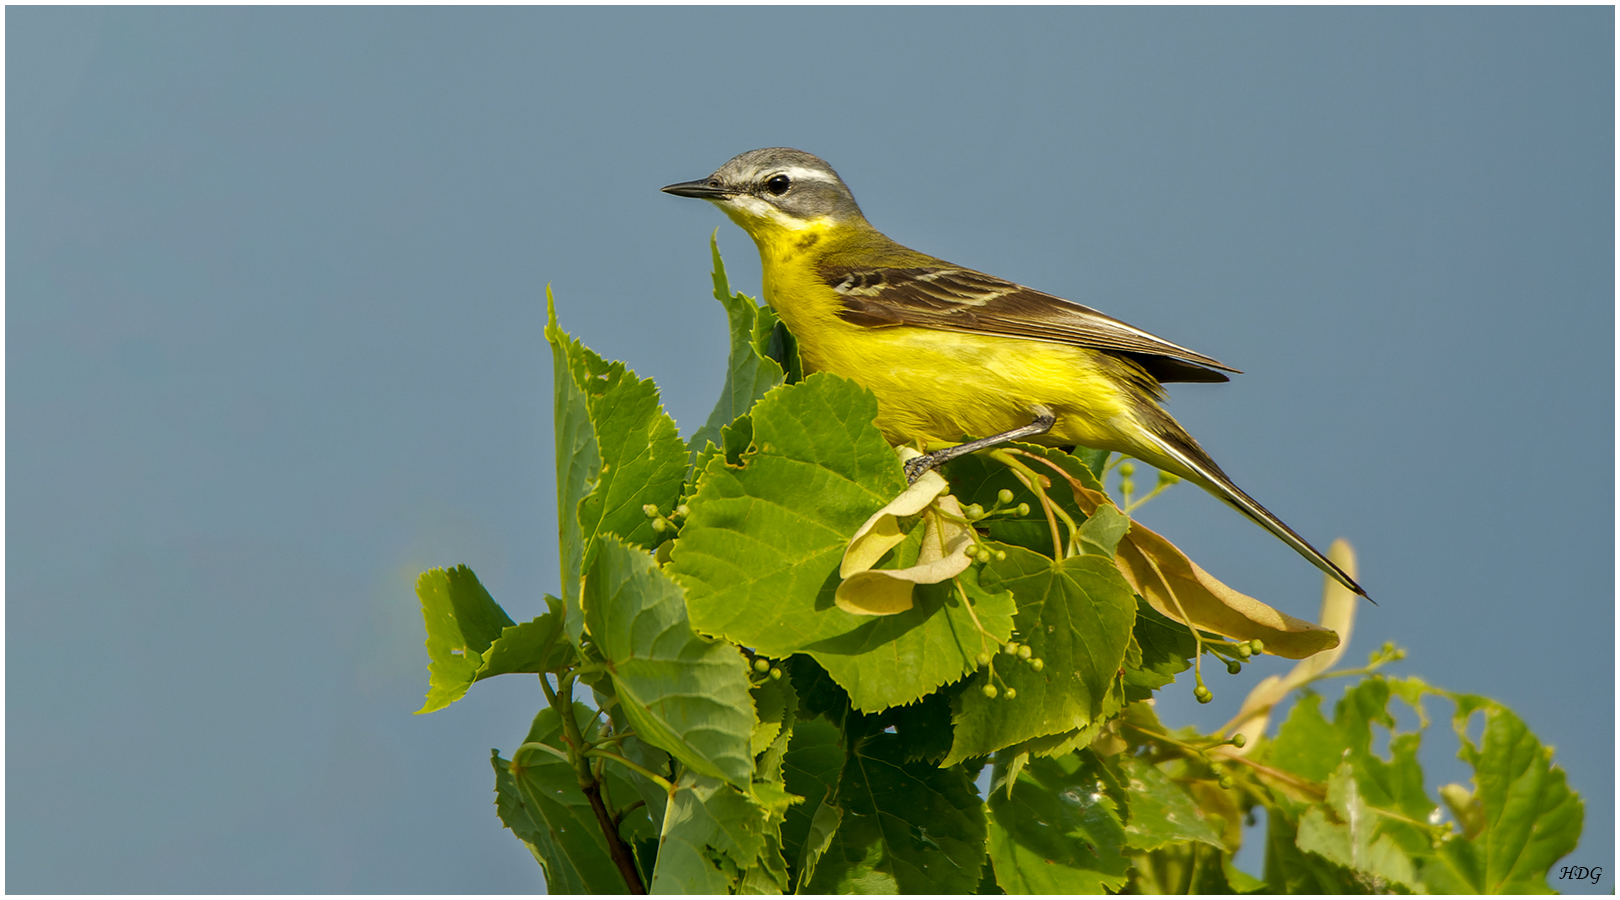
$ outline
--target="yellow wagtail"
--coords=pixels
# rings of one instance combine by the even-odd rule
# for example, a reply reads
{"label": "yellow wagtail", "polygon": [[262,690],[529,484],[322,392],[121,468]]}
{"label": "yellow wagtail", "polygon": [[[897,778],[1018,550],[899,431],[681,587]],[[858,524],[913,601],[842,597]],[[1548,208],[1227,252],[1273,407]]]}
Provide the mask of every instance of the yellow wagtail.
{"label": "yellow wagtail", "polygon": [[805,370],[835,373],[871,389],[879,403],[877,425],[890,443],[959,441],[974,435],[986,436],[914,459],[906,467],[910,479],[956,456],[1014,439],[1119,451],[1199,485],[1268,530],[1344,586],[1366,597],[1353,579],[1237,486],[1161,406],[1164,382],[1226,382],[1228,366],[1081,305],[908,249],[870,226],[841,178],[819,157],[784,147],[741,153],[704,179],[665,186],[664,192],[711,201],[754,239],[761,254],[764,297],[795,336]]}

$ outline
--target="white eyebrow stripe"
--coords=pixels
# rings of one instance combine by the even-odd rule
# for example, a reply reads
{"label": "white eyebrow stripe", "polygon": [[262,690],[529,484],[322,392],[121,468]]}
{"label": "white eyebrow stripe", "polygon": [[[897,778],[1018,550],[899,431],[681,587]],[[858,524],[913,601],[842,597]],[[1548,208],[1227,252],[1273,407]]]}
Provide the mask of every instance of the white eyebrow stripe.
{"label": "white eyebrow stripe", "polygon": [[836,183],[836,178],[829,173],[820,170],[796,166],[790,166],[773,171],[773,175],[778,174],[786,175],[797,181],[813,181],[825,183]]}

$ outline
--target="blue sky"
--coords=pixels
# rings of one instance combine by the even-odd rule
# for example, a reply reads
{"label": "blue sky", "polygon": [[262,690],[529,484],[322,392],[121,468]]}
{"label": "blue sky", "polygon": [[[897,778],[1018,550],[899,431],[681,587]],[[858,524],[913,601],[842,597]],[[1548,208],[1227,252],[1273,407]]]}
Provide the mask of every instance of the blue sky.
{"label": "blue sky", "polygon": [[[539,869],[494,818],[487,750],[515,746],[540,702],[528,680],[484,682],[450,710],[414,718],[427,679],[413,576],[425,567],[467,562],[516,619],[536,616],[557,577],[543,286],[552,285],[563,326],[662,385],[666,406],[688,434],[707,416],[724,369],[724,315],[708,294],[708,237],[716,228],[736,285],[756,293],[758,263],[748,239],[707,206],[657,193],[749,149],[784,144],[819,154],[839,169],[874,224],[904,244],[1093,306],[1246,371],[1227,385],[1178,385],[1170,409],[1242,486],[1316,544],[1348,536],[1377,607],[1363,606],[1350,660],[1392,639],[1412,652],[1396,671],[1507,702],[1551,745],[1587,804],[1587,839],[1565,863],[1612,868],[1614,740],[1614,28],[1612,8],[12,8],[7,23],[7,888],[19,892],[533,892]],[[1140,517],[1229,584],[1298,616],[1315,614],[1322,577],[1290,550],[1198,490],[1182,486],[1154,501]],[[1274,664],[1219,683],[1209,709],[1174,688],[1160,707],[1166,722],[1218,725]],[[1431,787],[1463,776],[1443,720],[1425,748]]]}

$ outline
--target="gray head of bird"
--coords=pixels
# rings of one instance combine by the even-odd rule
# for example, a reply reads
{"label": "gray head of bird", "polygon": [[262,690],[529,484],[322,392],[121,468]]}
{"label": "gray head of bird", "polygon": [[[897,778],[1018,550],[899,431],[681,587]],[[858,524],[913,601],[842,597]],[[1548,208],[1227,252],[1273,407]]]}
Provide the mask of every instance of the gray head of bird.
{"label": "gray head of bird", "polygon": [[734,157],[706,178],[669,185],[660,190],[674,195],[708,200],[719,207],[742,228],[758,237],[761,232],[776,229],[799,231],[812,227],[866,222],[850,191],[830,165],[812,154],[789,148],[765,148],[746,152]]}

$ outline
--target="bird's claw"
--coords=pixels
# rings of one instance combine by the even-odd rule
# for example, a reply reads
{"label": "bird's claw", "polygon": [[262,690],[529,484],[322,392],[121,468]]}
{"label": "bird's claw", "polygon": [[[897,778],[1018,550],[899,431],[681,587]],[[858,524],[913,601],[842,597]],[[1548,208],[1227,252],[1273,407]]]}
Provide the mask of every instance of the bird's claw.
{"label": "bird's claw", "polygon": [[932,454],[928,454],[908,459],[903,465],[908,484],[914,483],[923,474],[933,468],[935,464],[935,460]]}

